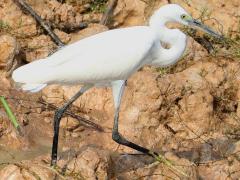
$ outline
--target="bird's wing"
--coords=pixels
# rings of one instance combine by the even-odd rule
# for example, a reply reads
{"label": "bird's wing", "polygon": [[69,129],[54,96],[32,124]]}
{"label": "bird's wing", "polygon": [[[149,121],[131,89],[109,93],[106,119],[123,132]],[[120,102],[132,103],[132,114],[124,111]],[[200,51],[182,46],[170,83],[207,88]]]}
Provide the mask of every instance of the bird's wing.
{"label": "bird's wing", "polygon": [[91,82],[93,83],[103,81],[108,81],[126,78],[140,66],[146,58],[154,42],[154,38],[148,27],[144,26],[138,26],[136,27],[126,28],[107,31],[84,39],[69,45],[63,48],[49,57],[26,65],[20,68],[19,73],[23,78],[25,83],[62,83]]}
{"label": "bird's wing", "polygon": [[54,61],[57,56],[65,56],[63,61],[57,64],[54,64],[56,71],[55,69],[54,81],[59,82],[89,82],[106,81],[118,79],[123,79],[127,77],[138,68],[142,64],[149,52],[154,43],[154,39],[152,34],[147,27],[134,27],[132,28],[127,28],[114,30],[102,33],[83,40],[68,46],[64,49],[56,54],[53,60]]}

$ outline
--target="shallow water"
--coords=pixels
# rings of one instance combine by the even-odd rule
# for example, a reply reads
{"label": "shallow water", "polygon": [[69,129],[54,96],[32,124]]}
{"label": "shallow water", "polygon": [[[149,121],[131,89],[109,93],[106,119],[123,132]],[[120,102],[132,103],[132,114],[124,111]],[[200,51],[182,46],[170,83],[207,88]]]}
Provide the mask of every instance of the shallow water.
{"label": "shallow water", "polygon": [[33,149],[25,150],[21,150],[11,149],[3,147],[0,147],[0,164],[13,163],[15,163],[24,160],[28,160],[33,159],[39,156],[47,154],[51,152],[51,147],[49,146],[42,146],[42,145]]}

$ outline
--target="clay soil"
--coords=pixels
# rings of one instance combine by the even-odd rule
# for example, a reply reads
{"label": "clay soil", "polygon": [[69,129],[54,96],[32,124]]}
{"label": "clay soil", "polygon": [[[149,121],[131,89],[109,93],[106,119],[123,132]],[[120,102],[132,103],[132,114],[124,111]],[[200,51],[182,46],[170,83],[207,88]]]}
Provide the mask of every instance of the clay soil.
{"label": "clay soil", "polygon": [[[12,0],[0,0],[0,95],[5,97],[21,126],[23,134],[19,135],[10,122],[2,106],[0,106],[0,180],[71,179],[104,180],[108,179],[129,180],[135,179],[144,180],[174,179],[215,180],[240,180],[240,54],[237,47],[235,51],[231,51],[231,42],[228,48],[216,45],[218,52],[214,54],[210,54],[198,43],[189,37],[187,49],[183,57],[177,64],[170,68],[157,68],[146,66],[134,74],[128,81],[120,112],[120,132],[130,140],[155,151],[159,152],[171,161],[175,167],[187,175],[185,176],[163,163],[157,162],[152,158],[141,154],[133,150],[115,143],[111,138],[114,110],[111,89],[107,88],[95,88],[90,90],[76,101],[61,121],[59,152],[59,159],[56,168],[50,168],[50,159],[53,131],[53,121],[54,111],[73,95],[81,86],[65,86],[53,85],[49,86],[42,91],[34,94],[20,91],[11,79],[11,71],[19,66],[47,56],[58,48],[44,30],[36,22],[30,15]],[[27,1],[33,8],[52,28],[64,43],[68,44],[83,38],[109,29],[129,26],[146,24],[149,17],[156,9],[171,1],[159,0],[119,0],[112,17],[107,26],[98,24],[106,6],[106,1],[93,1],[89,0],[79,1],[69,0],[63,1],[29,0]],[[183,6],[195,17],[201,19],[211,27],[229,37],[239,38],[240,26],[240,0],[172,0],[171,3],[177,3]],[[81,30],[78,25],[84,22],[89,26]]]}

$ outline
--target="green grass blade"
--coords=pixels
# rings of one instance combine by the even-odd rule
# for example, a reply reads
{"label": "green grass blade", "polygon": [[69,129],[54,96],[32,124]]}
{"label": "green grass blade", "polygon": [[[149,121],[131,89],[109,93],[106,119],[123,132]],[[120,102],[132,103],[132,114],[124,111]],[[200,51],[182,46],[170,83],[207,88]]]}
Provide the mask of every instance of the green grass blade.
{"label": "green grass blade", "polygon": [[0,96],[0,100],[9,118],[13,125],[17,130],[19,134],[21,134],[21,130],[20,125],[19,125],[15,116],[12,112],[6,100],[3,96]]}
{"label": "green grass blade", "polygon": [[163,156],[159,154],[158,156],[153,153],[151,153],[154,158],[159,162],[162,162],[163,163],[172,170],[182,175],[183,176],[190,178],[189,177],[183,170],[182,170],[176,167],[173,162],[172,162]]}

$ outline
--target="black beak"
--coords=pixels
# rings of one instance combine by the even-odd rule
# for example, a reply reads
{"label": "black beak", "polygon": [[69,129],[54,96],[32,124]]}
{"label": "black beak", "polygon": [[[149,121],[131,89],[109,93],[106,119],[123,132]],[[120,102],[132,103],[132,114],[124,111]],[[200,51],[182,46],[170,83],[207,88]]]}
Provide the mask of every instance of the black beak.
{"label": "black beak", "polygon": [[222,39],[223,39],[223,36],[214,31],[207,26],[202,23],[199,21],[195,19],[190,20],[188,21],[190,26],[194,26],[199,28],[201,29],[205,32],[217,38]]}

